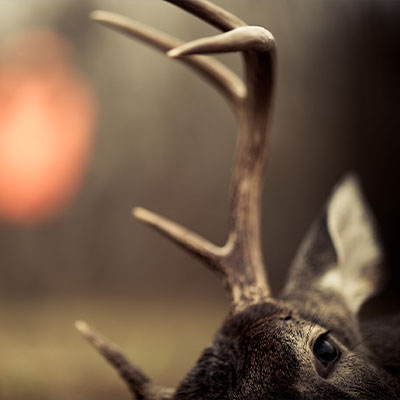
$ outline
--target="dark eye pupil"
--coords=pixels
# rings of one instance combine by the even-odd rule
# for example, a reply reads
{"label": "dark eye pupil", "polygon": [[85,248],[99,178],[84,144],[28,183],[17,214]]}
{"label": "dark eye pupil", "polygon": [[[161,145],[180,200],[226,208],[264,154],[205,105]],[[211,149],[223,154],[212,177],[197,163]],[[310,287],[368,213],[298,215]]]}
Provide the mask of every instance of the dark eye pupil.
{"label": "dark eye pupil", "polygon": [[323,335],[316,340],[313,350],[313,351],[318,360],[324,364],[331,362],[336,359],[338,355],[338,351],[334,345]]}

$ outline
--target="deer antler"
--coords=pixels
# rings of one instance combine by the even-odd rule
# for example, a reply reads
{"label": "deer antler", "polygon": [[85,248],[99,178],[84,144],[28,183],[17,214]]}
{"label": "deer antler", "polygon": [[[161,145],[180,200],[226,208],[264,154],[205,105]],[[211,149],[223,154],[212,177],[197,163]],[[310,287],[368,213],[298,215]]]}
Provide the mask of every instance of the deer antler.
{"label": "deer antler", "polygon": [[[248,26],[240,19],[206,0],[166,0],[197,16],[225,32],[225,33],[183,44],[167,35],[118,15],[101,11],[92,14],[92,18],[112,28],[116,29],[167,52],[169,57],[178,58],[201,74],[223,93],[233,107],[240,127],[237,154],[231,185],[231,205],[229,235],[225,246],[219,247],[181,226],[142,208],[135,208],[133,212],[135,217],[152,226],[177,243],[205,261],[208,266],[222,277],[226,284],[235,309],[240,309],[249,303],[257,302],[269,296],[270,292],[266,281],[264,264],[262,260],[260,226],[260,200],[264,164],[266,159],[267,135],[273,78],[275,46],[273,36],[263,28]],[[244,59],[245,73],[245,83],[224,66],[217,61],[199,54],[230,52],[241,51]]]}
{"label": "deer antler", "polygon": [[[228,238],[224,246],[219,247],[176,223],[142,208],[135,208],[132,215],[153,227],[202,260],[215,272],[220,276],[225,283],[232,301],[234,311],[238,311],[250,304],[261,301],[270,295],[262,258],[260,224],[260,200],[264,165],[267,157],[267,132],[270,119],[271,97],[273,86],[275,55],[275,44],[273,36],[264,28],[249,26],[235,16],[206,0],[165,0],[195,15],[224,32],[218,35],[193,41],[185,44],[168,35],[114,13],[102,11],[96,11],[91,14],[92,19],[135,38],[139,39],[188,65],[205,78],[224,95],[234,110],[240,129],[236,159],[231,184],[231,196],[229,230]],[[78,323],[78,329],[120,373],[130,389],[135,399],[158,400],[171,398],[171,391],[154,386],[142,372],[128,361],[112,343],[83,323]],[[244,82],[230,70],[216,60],[200,54],[231,52],[242,51],[246,76]]]}
{"label": "deer antler", "polygon": [[134,397],[134,400],[166,400],[172,397],[173,389],[160,387],[151,382],[149,378],[137,367],[132,364],[122,353],[116,344],[113,343],[93,328],[83,321],[76,321],[75,325],[79,332],[92,344],[95,349],[99,351],[108,362],[115,367],[127,385]]}

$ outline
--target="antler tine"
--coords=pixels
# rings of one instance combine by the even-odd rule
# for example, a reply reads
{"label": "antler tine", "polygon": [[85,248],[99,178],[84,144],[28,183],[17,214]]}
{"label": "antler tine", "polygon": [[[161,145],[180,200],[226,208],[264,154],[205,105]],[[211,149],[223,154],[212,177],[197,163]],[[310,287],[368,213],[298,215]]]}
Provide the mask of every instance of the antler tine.
{"label": "antler tine", "polygon": [[242,26],[246,26],[247,24],[239,18],[226,10],[206,0],[164,0],[177,6],[207,22],[217,28],[223,31],[227,31]]}
{"label": "antler tine", "polygon": [[77,329],[93,346],[118,372],[127,385],[133,396],[133,400],[167,400],[172,398],[173,389],[160,387],[152,383],[149,378],[128,360],[122,353],[118,346],[102,335],[83,321],[76,321],[75,325]]}
{"label": "antler tine", "polygon": [[[209,57],[199,56],[192,56],[179,60],[183,63],[189,66],[202,76],[221,92],[236,111],[238,104],[242,102],[246,94],[246,90],[244,84],[238,76],[218,61]],[[99,10],[91,12],[90,16],[93,20],[136,39],[138,39],[152,46],[161,51],[166,52],[183,44],[183,42],[165,33],[133,20],[121,15],[106,11]]]}
{"label": "antler tine", "polygon": [[141,207],[135,207],[133,210],[133,216],[143,222],[151,226],[188,251],[208,264],[215,272],[219,273],[223,272],[219,266],[219,261],[226,253],[225,248],[217,246],[193,232],[174,222]]}

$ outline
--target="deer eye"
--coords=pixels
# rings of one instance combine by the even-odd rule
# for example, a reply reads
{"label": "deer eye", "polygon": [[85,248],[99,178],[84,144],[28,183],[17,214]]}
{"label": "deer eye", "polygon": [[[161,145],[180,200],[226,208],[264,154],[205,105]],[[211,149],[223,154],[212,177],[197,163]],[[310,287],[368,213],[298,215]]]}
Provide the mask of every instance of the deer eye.
{"label": "deer eye", "polygon": [[313,351],[314,355],[319,362],[319,366],[317,370],[320,375],[325,378],[327,377],[332,369],[334,361],[335,363],[340,356],[340,352],[335,344],[328,336],[329,332],[326,332],[318,337],[313,346]]}

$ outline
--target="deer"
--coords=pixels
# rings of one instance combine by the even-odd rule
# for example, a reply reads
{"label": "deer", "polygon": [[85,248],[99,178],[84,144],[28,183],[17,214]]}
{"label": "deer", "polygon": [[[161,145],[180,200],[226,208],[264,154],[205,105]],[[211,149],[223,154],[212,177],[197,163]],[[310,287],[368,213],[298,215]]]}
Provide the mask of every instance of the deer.
{"label": "deer", "polygon": [[[272,296],[262,256],[260,220],[263,174],[268,154],[276,62],[276,46],[273,34],[261,27],[248,25],[238,17],[207,0],[165,0],[219,29],[222,33],[184,43],[164,33],[117,14],[100,10],[92,12],[91,17],[94,21],[146,43],[187,65],[198,73],[224,96],[234,112],[239,128],[236,158],[232,173],[228,237],[224,246],[217,246],[206,239],[176,223],[143,208],[134,208],[133,216],[155,229],[199,259],[220,278],[230,299],[230,310],[220,329],[176,389],[159,386],[126,357],[114,343],[83,321],[76,322],[76,327],[117,371],[135,400],[251,400],[331,398],[337,399],[400,398],[400,316],[363,324],[358,320],[358,312],[363,304],[379,290],[382,284],[383,253],[372,213],[362,193],[359,180],[355,174],[346,175],[332,191],[324,208],[306,235],[290,268],[285,286],[279,296]],[[244,79],[240,78],[209,54],[239,51],[243,59]]]}

